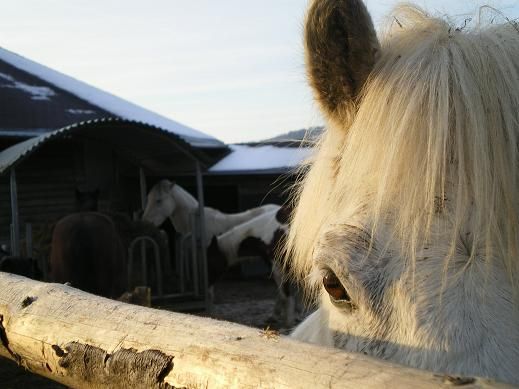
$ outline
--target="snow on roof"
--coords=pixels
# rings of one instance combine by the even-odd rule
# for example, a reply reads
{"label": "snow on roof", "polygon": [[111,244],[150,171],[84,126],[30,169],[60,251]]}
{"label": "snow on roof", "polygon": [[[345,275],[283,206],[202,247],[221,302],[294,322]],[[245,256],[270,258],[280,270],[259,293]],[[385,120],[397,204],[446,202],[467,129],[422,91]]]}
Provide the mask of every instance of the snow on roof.
{"label": "snow on roof", "polygon": [[19,89],[30,95],[32,100],[48,100],[55,95],[55,91],[48,87],[44,86],[35,86],[26,84],[15,79],[9,74],[0,73],[0,78],[8,82],[4,87]]}
{"label": "snow on roof", "polygon": [[237,174],[249,174],[253,172],[261,173],[271,172],[275,173],[294,169],[311,156],[312,148],[279,147],[271,145],[259,146],[235,145],[230,145],[232,152],[209,169],[209,173],[218,174],[228,174],[232,173]]}
{"label": "snow on roof", "polygon": [[[0,47],[0,59],[21,70],[29,73],[47,82],[113,114],[122,118],[145,123],[167,130],[180,136],[193,146],[198,147],[225,147],[222,142],[211,136],[141,107],[137,105],[66,75],[4,49]],[[52,98],[52,89],[36,89],[26,85],[14,85],[19,89],[23,89],[35,98]],[[9,75],[1,75],[4,79]]]}

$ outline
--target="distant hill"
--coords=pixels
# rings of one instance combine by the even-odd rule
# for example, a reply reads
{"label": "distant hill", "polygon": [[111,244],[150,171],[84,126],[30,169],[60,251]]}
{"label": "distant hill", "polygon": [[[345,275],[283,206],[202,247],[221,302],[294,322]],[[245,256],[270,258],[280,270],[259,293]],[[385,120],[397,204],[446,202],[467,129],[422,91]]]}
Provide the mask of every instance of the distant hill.
{"label": "distant hill", "polygon": [[309,141],[313,141],[317,139],[322,133],[325,127],[321,126],[317,126],[315,127],[305,128],[288,132],[268,139],[263,140],[262,143],[279,142],[300,142],[304,140]]}
{"label": "distant hill", "polygon": [[314,146],[315,142],[324,130],[324,126],[316,126],[292,131],[263,140],[238,143],[238,145],[246,145],[252,147],[257,147],[269,145],[279,147],[289,147],[293,148],[304,147],[310,147]]}

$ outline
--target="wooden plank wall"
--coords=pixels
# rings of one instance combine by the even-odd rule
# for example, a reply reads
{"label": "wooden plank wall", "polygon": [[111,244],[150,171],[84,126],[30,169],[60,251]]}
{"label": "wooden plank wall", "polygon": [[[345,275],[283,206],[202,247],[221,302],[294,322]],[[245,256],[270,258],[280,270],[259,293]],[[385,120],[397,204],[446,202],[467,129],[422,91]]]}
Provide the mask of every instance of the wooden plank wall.
{"label": "wooden plank wall", "polygon": [[[140,208],[140,198],[138,176],[138,168],[127,161],[118,158],[113,148],[99,142],[76,139],[66,139],[52,142],[38,150],[16,167],[21,237],[25,236],[25,225],[30,222],[33,226],[34,244],[36,249],[42,232],[49,241],[50,226],[64,216],[77,211],[75,189],[89,190],[100,189],[99,211],[115,211],[127,213],[131,218],[132,212]],[[9,172],[0,177],[0,243],[9,243],[11,218]],[[126,174],[122,175],[118,170],[119,165]],[[132,172],[132,176],[125,175]]]}
{"label": "wooden plank wall", "polygon": [[[26,223],[32,223],[36,240],[39,231],[55,222],[61,217],[69,213],[74,212],[76,208],[75,189],[81,178],[81,160],[82,150],[79,145],[68,142],[66,147],[57,142],[40,149],[22,163],[16,167],[18,190],[19,216],[22,239],[24,236]],[[0,242],[9,242],[11,217],[9,173],[0,178]]]}

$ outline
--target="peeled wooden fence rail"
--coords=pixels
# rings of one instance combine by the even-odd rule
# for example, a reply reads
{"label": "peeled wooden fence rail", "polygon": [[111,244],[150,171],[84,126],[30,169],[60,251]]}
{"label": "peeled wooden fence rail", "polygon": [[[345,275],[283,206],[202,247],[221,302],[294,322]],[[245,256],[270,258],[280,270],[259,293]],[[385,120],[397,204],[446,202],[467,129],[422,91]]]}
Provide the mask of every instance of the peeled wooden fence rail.
{"label": "peeled wooden fence rail", "polygon": [[372,359],[367,357],[301,343],[271,333],[231,323],[131,305],[94,296],[64,285],[43,283],[0,272],[0,356],[9,358],[31,371],[75,388],[173,388],[331,388],[408,387],[419,388],[447,386],[464,383],[466,387],[505,387],[482,379],[469,379],[459,380]]}

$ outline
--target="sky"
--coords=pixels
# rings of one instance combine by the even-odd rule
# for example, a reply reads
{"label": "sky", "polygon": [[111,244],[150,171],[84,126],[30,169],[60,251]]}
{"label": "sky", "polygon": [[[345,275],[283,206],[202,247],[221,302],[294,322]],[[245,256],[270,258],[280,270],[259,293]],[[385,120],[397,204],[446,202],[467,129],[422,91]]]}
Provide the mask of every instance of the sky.
{"label": "sky", "polygon": [[[324,124],[323,120],[314,103],[305,78],[301,32],[307,0],[2,0],[0,16],[0,46],[208,134],[228,143],[260,140],[290,131]],[[414,2],[434,14],[453,14],[461,23],[484,3],[493,6],[512,19],[519,17],[519,0],[489,0],[485,2],[473,0],[419,0]],[[391,0],[365,0],[377,28],[397,1]]]}

